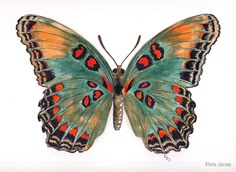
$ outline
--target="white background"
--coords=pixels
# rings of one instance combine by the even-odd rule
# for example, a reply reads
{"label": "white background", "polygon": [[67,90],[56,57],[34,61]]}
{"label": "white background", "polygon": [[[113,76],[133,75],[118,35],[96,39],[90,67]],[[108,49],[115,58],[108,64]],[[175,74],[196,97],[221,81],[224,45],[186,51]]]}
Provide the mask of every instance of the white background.
{"label": "white background", "polygon": [[[142,0],[121,0],[117,1],[107,0],[100,1],[96,0],[73,0],[37,1],[1,0],[0,5],[0,53],[0,102],[1,107],[0,118],[0,172],[21,171],[28,172],[41,171],[45,172],[50,171],[65,172],[120,171],[135,172],[154,171],[236,171],[236,108],[235,77],[236,71],[235,42],[236,18],[234,2],[229,0],[220,1],[214,0],[197,0],[192,1],[186,0]],[[97,39],[97,35],[101,34],[105,45],[119,64],[134,45],[140,33],[143,37],[136,51],[148,40],[162,30],[178,21],[202,13],[212,13],[219,19],[222,30],[220,37],[208,55],[199,86],[191,89],[193,99],[197,105],[195,111],[197,115],[197,121],[194,125],[194,132],[190,137],[190,145],[188,149],[184,149],[180,152],[172,152],[167,155],[170,162],[162,155],[149,152],[144,146],[141,140],[134,135],[126,116],[119,132],[113,130],[111,113],[104,133],[95,142],[91,149],[83,154],[60,152],[46,146],[45,141],[46,135],[41,132],[41,123],[36,119],[39,111],[38,102],[42,97],[43,88],[38,86],[29,59],[29,55],[25,50],[25,46],[21,45],[20,40],[16,35],[15,25],[19,17],[26,14],[36,14],[48,17],[60,22],[75,30],[92,43],[104,56],[113,69],[113,63],[101,47]],[[205,166],[205,162],[224,163],[230,163],[232,167],[213,167]],[[130,62],[131,56],[126,63]]]}

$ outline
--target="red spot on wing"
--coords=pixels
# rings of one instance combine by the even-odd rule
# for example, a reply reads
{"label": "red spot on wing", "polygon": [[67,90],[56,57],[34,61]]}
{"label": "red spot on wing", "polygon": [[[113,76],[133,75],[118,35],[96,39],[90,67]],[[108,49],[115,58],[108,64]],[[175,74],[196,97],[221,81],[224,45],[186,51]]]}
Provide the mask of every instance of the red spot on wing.
{"label": "red spot on wing", "polygon": [[59,129],[60,131],[65,132],[67,128],[67,126],[68,125],[65,124],[61,125]]}
{"label": "red spot on wing", "polygon": [[73,136],[76,137],[77,133],[78,133],[78,129],[76,128],[72,128],[69,133]]}
{"label": "red spot on wing", "polygon": [[95,100],[95,101],[100,98],[103,94],[103,92],[99,90],[95,90],[93,94],[93,100]]}
{"label": "red spot on wing", "polygon": [[138,70],[143,70],[152,65],[152,61],[149,56],[145,55],[144,55],[140,57],[136,64],[136,66]]}
{"label": "red spot on wing", "polygon": [[174,85],[173,84],[172,89],[175,93],[180,93],[180,88],[178,86]]}
{"label": "red spot on wing", "polygon": [[62,120],[62,117],[60,116],[56,116],[55,118],[59,124]]}
{"label": "red spot on wing", "polygon": [[153,100],[149,95],[147,98],[147,103],[149,107],[150,105],[150,108],[153,104]]}
{"label": "red spot on wing", "polygon": [[97,99],[101,96],[101,92],[98,90],[97,89],[94,93],[94,97]]}
{"label": "red spot on wing", "polygon": [[89,139],[89,135],[85,133],[83,133],[80,137],[83,139],[88,140]]}
{"label": "red spot on wing", "polygon": [[162,137],[167,136],[166,130],[165,132],[162,128],[161,130],[159,130],[158,134],[160,138],[164,138]]}
{"label": "red spot on wing", "polygon": [[135,94],[136,98],[142,101],[143,99],[143,92],[141,91],[136,91]]}
{"label": "red spot on wing", "polygon": [[108,79],[104,76],[102,76],[102,78],[104,82],[103,84],[108,91],[112,93],[113,91],[113,89]]}
{"label": "red spot on wing", "polygon": [[77,49],[75,53],[75,57],[77,58],[80,57],[84,50],[83,46],[81,49]]}
{"label": "red spot on wing", "polygon": [[56,91],[60,91],[64,88],[63,84],[57,84],[55,87]]}
{"label": "red spot on wing", "polygon": [[149,86],[151,84],[148,82],[144,82],[140,84],[139,87],[140,88],[145,88]]}
{"label": "red spot on wing", "polygon": [[176,130],[173,126],[169,126],[168,129],[171,134],[174,130]]}
{"label": "red spot on wing", "polygon": [[175,123],[176,125],[179,121],[179,119],[177,117],[174,117],[173,120]]}
{"label": "red spot on wing", "polygon": [[97,61],[93,56],[89,56],[86,60],[85,63],[86,67],[91,70],[95,71],[99,71],[98,70],[100,66]]}
{"label": "red spot on wing", "polygon": [[153,53],[157,59],[160,59],[162,56],[162,54],[160,50],[158,49],[157,48],[155,44],[154,43],[151,47],[153,51]]}
{"label": "red spot on wing", "polygon": [[149,66],[150,62],[149,64],[149,61],[147,57],[141,57],[138,62],[141,66],[142,64],[144,68],[145,67]]}
{"label": "red spot on wing", "polygon": [[90,99],[88,95],[84,97],[82,101],[82,103],[84,107],[88,107],[90,103]]}
{"label": "red spot on wing", "polygon": [[123,89],[122,90],[122,94],[125,95],[130,88],[131,84],[133,80],[132,78],[128,80],[125,85]]}
{"label": "red spot on wing", "polygon": [[151,106],[152,102],[152,99],[149,97],[147,98],[148,106]]}
{"label": "red spot on wing", "polygon": [[149,136],[148,134],[148,140],[153,141],[151,140],[156,139],[156,136],[154,134],[150,134]]}
{"label": "red spot on wing", "polygon": [[147,95],[145,99],[145,101],[146,105],[150,107],[151,109],[154,105],[154,101],[152,97],[148,95]]}
{"label": "red spot on wing", "polygon": [[53,95],[52,98],[53,103],[57,103],[61,98],[60,96],[56,94],[57,95]]}
{"label": "red spot on wing", "polygon": [[75,57],[78,58],[82,55],[84,51],[84,47],[82,46],[81,46],[76,50],[75,54]]}
{"label": "red spot on wing", "polygon": [[177,109],[176,107],[176,112],[179,116],[180,115],[183,113],[184,109],[179,107]]}
{"label": "red spot on wing", "polygon": [[163,47],[160,47],[162,46],[158,43],[155,43],[151,45],[150,50],[150,51],[152,55],[154,60],[156,61],[162,59],[164,56],[164,51]]}
{"label": "red spot on wing", "polygon": [[183,100],[184,99],[180,96],[178,96],[177,95],[176,100],[179,104],[182,104]]}
{"label": "red spot on wing", "polygon": [[96,58],[90,58],[87,62],[88,66],[92,68],[94,68],[94,67],[97,63],[98,62],[94,59]]}
{"label": "red spot on wing", "polygon": [[97,87],[97,84],[91,81],[88,81],[87,84],[91,87],[93,88]]}
{"label": "red spot on wing", "polygon": [[57,106],[53,107],[52,111],[54,115],[58,113],[60,109],[58,108],[60,107]]}
{"label": "red spot on wing", "polygon": [[83,58],[85,53],[86,53],[86,51],[85,47],[81,44],[79,44],[78,47],[73,50],[73,56],[75,59],[79,59]]}

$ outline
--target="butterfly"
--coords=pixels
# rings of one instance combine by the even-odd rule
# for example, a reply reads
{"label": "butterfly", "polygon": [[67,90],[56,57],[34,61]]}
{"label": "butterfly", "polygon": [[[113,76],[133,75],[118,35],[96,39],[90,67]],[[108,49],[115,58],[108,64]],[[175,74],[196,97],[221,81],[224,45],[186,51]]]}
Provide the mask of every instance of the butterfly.
{"label": "butterfly", "polygon": [[27,46],[27,52],[31,55],[30,59],[39,85],[45,87],[44,96],[39,103],[41,109],[37,117],[42,123],[42,129],[47,135],[46,142],[49,147],[70,152],[84,152],[92,146],[96,138],[103,133],[113,103],[113,120],[115,129],[120,130],[124,108],[136,136],[141,138],[146,148],[154,153],[167,153],[172,150],[179,151],[183,148],[187,148],[189,144],[188,138],[193,131],[193,124],[196,120],[196,115],[194,111],[196,104],[191,98],[191,94],[188,88],[197,86],[199,82],[206,56],[217,39],[220,33],[220,26],[216,16],[209,14],[202,14],[185,19],[172,25],[155,36],[142,46],[129,63],[126,71],[118,64],[116,69],[112,70],[106,61],[93,45],[80,35],[69,28],[51,19],[36,15],[25,15],[19,19],[16,27],[17,35],[21,38],[21,42]]}

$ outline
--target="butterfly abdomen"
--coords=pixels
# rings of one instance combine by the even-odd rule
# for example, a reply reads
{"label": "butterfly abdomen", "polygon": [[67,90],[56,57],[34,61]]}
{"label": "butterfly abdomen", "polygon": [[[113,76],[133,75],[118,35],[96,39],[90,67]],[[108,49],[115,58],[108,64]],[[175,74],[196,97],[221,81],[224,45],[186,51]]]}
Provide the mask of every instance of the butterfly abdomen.
{"label": "butterfly abdomen", "polygon": [[117,81],[116,79],[115,91],[113,99],[113,125],[115,130],[119,130],[121,127],[123,117],[123,113],[124,97],[121,92],[123,88],[122,84],[121,83],[119,78]]}
{"label": "butterfly abdomen", "polygon": [[123,113],[124,97],[122,94],[114,94],[113,101],[113,122],[114,128],[115,130],[119,130],[121,127],[123,117]]}

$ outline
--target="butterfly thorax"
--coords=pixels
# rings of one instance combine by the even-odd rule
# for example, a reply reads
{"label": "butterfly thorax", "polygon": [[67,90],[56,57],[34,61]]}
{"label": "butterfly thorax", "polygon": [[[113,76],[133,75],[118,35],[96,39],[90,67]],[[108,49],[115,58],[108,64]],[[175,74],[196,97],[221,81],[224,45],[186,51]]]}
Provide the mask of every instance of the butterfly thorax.
{"label": "butterfly thorax", "polygon": [[125,70],[121,68],[121,66],[116,67],[118,68],[113,69],[113,77],[115,81],[115,84],[114,89],[116,94],[120,95],[123,93],[121,93],[123,86],[123,78],[125,71]]}
{"label": "butterfly thorax", "polygon": [[121,68],[121,66],[116,67],[118,68],[113,69],[113,75],[115,83],[114,89],[115,91],[115,93],[113,97],[113,123],[115,130],[119,130],[121,126],[122,122],[123,114],[123,106],[124,102],[123,101],[124,97],[121,92],[123,88],[123,78],[125,71],[125,70]]}

